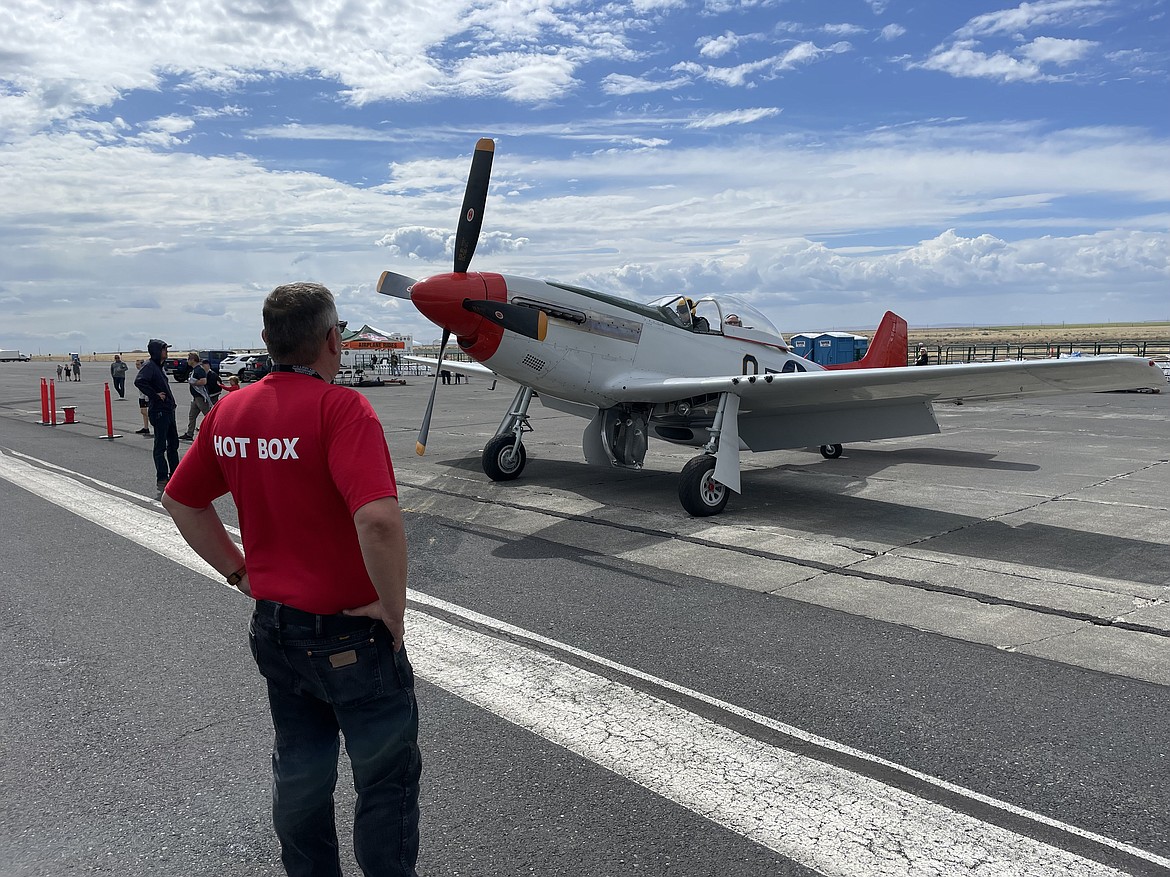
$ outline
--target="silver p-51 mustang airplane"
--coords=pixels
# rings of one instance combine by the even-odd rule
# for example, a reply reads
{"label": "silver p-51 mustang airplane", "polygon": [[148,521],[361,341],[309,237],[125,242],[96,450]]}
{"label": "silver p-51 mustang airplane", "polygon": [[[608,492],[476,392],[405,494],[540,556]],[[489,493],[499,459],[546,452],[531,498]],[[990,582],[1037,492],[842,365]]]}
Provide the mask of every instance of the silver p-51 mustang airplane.
{"label": "silver p-51 mustang airplane", "polygon": [[[456,236],[454,271],[418,280],[385,271],[377,291],[409,300],[444,331],[435,376],[451,335],[478,366],[459,363],[454,369],[490,371],[521,385],[496,433],[483,450],[482,467],[493,481],[518,478],[527,460],[522,435],[531,430],[527,412],[534,394],[544,406],[587,419],[581,444],[588,464],[641,469],[650,437],[703,449],[682,470],[678,493],[683,507],[696,517],[720,513],[731,491],[740,492],[740,452],[819,446],[825,458],[841,456],[841,443],[939,433],[932,404],[1162,386],[1166,378],[1151,361],[1122,356],[907,367],[907,323],[888,311],[862,361],[825,367],[791,352],[782,335],[762,313],[734,297],[675,295],[641,305],[617,296],[543,280],[468,270],[481,229],[495,142],[481,138],[476,147]],[[418,440],[417,453],[424,453],[435,396],[433,388]]]}

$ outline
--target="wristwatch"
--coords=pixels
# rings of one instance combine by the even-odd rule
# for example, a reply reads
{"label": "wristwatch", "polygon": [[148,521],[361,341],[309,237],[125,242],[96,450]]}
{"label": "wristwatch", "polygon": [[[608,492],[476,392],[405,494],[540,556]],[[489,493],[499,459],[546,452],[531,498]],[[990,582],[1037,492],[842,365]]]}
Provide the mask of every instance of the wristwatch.
{"label": "wristwatch", "polygon": [[226,577],[227,584],[235,588],[245,576],[247,574],[246,567],[242,567]]}

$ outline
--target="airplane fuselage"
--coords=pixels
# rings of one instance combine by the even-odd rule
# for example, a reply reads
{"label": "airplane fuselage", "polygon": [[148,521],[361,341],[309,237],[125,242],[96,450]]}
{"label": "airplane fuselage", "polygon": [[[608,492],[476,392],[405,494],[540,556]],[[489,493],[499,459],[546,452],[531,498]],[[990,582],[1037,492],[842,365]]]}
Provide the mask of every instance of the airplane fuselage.
{"label": "airplane fuselage", "polygon": [[[616,405],[627,396],[620,391],[625,382],[663,382],[677,378],[702,378],[714,375],[759,374],[822,370],[818,365],[788,351],[779,336],[742,328],[724,327],[723,331],[699,331],[676,324],[655,308],[598,293],[527,278],[503,275],[509,303],[542,308],[549,316],[547,335],[542,342],[509,332],[499,332],[491,349],[461,336],[460,346],[495,372],[542,394],[602,409]],[[662,399],[649,401],[671,401],[666,390]]]}

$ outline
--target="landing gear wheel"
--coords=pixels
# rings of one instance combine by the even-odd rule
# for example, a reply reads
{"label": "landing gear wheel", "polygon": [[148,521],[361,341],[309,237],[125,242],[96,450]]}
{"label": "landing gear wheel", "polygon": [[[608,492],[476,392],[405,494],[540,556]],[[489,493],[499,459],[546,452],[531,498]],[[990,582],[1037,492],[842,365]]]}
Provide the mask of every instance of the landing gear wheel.
{"label": "landing gear wheel", "polygon": [[526,462],[526,450],[521,442],[517,447],[514,434],[504,434],[492,438],[485,446],[482,456],[482,466],[485,473],[492,481],[506,481],[515,479],[521,474]]}
{"label": "landing gear wheel", "polygon": [[713,474],[716,463],[715,457],[705,454],[689,461],[682,470],[678,488],[680,502],[686,511],[693,516],[700,517],[716,515],[723,511],[728,501],[730,490],[724,485],[714,479]]}
{"label": "landing gear wheel", "polygon": [[822,456],[827,459],[837,459],[843,454],[843,448],[841,444],[834,444],[832,445],[821,445],[819,449]]}

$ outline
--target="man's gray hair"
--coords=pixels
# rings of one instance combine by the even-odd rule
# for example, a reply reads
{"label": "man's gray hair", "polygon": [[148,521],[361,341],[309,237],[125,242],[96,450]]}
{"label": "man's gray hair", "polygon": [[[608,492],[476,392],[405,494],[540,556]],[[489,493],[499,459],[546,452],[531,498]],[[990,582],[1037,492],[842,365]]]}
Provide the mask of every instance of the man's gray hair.
{"label": "man's gray hair", "polygon": [[266,298],[263,307],[263,322],[268,352],[276,363],[291,365],[309,365],[317,359],[328,333],[337,323],[337,312],[333,295],[325,286],[315,283],[300,282],[277,286]]}

